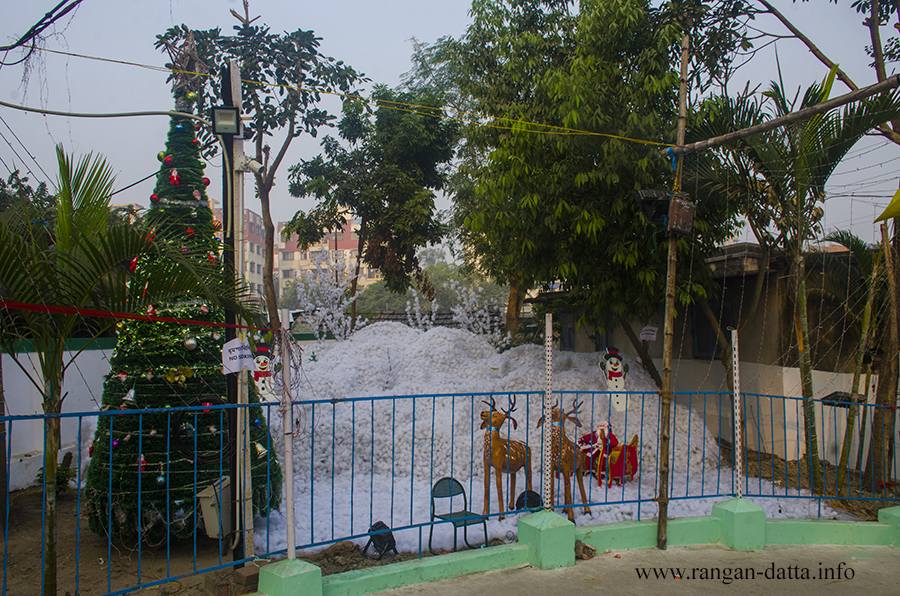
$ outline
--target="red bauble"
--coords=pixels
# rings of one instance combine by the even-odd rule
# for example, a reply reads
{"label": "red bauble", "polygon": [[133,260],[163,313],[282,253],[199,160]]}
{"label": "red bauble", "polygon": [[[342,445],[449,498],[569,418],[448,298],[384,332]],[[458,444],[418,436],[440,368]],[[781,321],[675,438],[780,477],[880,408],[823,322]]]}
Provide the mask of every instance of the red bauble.
{"label": "red bauble", "polygon": [[187,228],[185,232],[188,238],[193,238],[195,234],[195,232],[193,228]]}
{"label": "red bauble", "polygon": [[203,182],[205,186],[209,186],[211,182],[209,178],[204,177],[203,180]]}
{"label": "red bauble", "polygon": [[151,202],[155,203],[159,202],[160,198],[157,194],[153,193],[150,198]]}
{"label": "red bauble", "polygon": [[169,165],[172,163],[173,159],[171,156],[166,156],[163,161],[165,165]]}
{"label": "red bauble", "polygon": [[129,271],[134,271],[137,266],[139,259],[139,257],[134,257],[130,264],[129,269]]}
{"label": "red bauble", "polygon": [[195,138],[192,141],[192,142],[195,146],[200,144],[200,143],[199,139]]}

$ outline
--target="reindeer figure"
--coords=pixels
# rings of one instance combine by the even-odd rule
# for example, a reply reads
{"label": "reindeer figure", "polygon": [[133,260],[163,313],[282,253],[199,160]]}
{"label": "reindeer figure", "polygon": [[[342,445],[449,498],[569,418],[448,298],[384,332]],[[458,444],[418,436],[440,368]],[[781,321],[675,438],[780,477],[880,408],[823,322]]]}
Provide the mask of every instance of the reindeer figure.
{"label": "reindeer figure", "polygon": [[504,505],[502,482],[502,472],[510,475],[510,510],[514,509],[516,478],[517,471],[524,468],[527,489],[532,490],[531,461],[531,449],[523,442],[504,438],[501,434],[501,427],[508,418],[516,430],[518,422],[510,416],[515,409],[515,397],[513,395],[509,410],[498,411],[493,398],[488,402],[483,402],[490,407],[490,411],[481,412],[482,423],[481,428],[486,430],[484,440],[484,461],[485,469],[484,492],[484,515],[488,514],[489,502],[490,471],[492,467],[495,474],[500,515],[498,519],[503,519]]}
{"label": "reindeer figure", "polygon": [[[576,402],[572,410],[566,413],[557,407],[559,402],[551,409],[550,420],[551,424],[550,439],[551,460],[554,473],[550,475],[551,491],[551,501],[555,499],[554,484],[556,473],[562,473],[565,487],[565,503],[568,507],[568,517],[570,521],[574,521],[574,506],[572,500],[570,477],[574,472],[580,491],[583,504],[588,501],[583,482],[583,474],[590,470],[584,452],[576,447],[566,434],[565,429],[565,419],[571,420],[578,427],[583,426],[577,418],[577,412],[582,403]],[[537,427],[541,427],[544,421],[544,415],[538,420]],[[585,505],[584,512],[590,514],[590,508]]]}

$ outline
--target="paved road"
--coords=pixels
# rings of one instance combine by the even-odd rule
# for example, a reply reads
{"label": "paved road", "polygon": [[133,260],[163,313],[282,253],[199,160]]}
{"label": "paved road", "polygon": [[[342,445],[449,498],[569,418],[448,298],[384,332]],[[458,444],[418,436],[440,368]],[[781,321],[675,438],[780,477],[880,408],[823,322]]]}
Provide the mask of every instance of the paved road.
{"label": "paved road", "polygon": [[[723,594],[738,596],[753,594],[803,596],[819,596],[853,594],[863,596],[900,595],[900,548],[843,546],[769,547],[759,552],[734,552],[715,545],[671,547],[665,552],[654,549],[629,550],[599,554],[591,560],[577,561],[575,567],[555,570],[540,570],[528,567],[482,573],[382,592],[380,596],[463,594],[467,596],[497,596],[511,594],[519,596],[549,596],[554,594],[619,596]],[[673,569],[681,568],[680,577],[673,577]]]}

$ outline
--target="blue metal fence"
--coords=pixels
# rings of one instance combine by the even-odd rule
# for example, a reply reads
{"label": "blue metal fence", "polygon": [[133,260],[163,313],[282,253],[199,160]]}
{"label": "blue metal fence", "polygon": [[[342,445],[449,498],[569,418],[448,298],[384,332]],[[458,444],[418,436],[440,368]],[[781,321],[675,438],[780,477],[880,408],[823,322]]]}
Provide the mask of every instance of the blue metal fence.
{"label": "blue metal fence", "polygon": [[[377,520],[389,526],[400,550],[426,555],[433,522],[435,551],[452,549],[454,528],[450,523],[432,519],[431,487],[441,478],[450,476],[462,483],[470,512],[486,516],[489,539],[514,540],[519,511],[501,513],[493,472],[486,474],[483,450],[499,440],[522,441],[531,451],[532,488],[539,493],[543,482],[542,392],[364,397],[296,403],[294,453],[296,533],[297,549],[317,549],[344,540],[367,541]],[[81,489],[59,498],[71,515],[59,515],[59,591],[121,594],[232,566],[231,539],[219,521],[219,538],[207,538],[198,495],[213,483],[208,480],[190,485],[191,497],[165,513],[141,518],[141,524],[191,523],[197,527],[188,539],[179,540],[166,533],[158,544],[126,543],[88,531],[84,519],[87,506]],[[618,411],[608,392],[555,392],[554,397],[567,412],[578,402],[579,428],[570,422],[563,427],[569,440],[587,445],[590,471],[582,477],[586,498],[582,499],[576,478],[572,478],[572,504],[576,522],[583,525],[655,517],[660,403],[656,393],[629,392],[625,409]],[[671,421],[670,516],[707,515],[713,502],[734,495],[733,396],[720,393],[678,393]],[[824,515],[823,497],[811,497],[806,484],[802,402],[792,398],[744,395],[746,469],[742,494],[765,507],[769,515]],[[35,589],[43,574],[44,553],[23,553],[16,547],[17,532],[36,531],[43,523],[23,526],[27,511],[43,501],[43,487],[6,496],[3,559],[3,594],[21,593],[24,585]],[[112,428],[128,417],[137,417],[138,441],[150,416],[166,416],[168,429],[176,415],[189,419],[199,428],[200,417],[216,417],[222,429],[238,405],[205,405],[152,411],[129,410],[60,415],[77,419],[79,431],[74,451],[75,486],[84,487],[89,446],[99,419],[106,416]],[[849,499],[898,499],[891,486],[865,486],[855,468],[866,463],[869,436],[859,438],[863,415],[859,415],[851,431]],[[831,464],[839,460],[849,408],[817,404],[820,455]],[[284,555],[287,545],[282,511],[257,518],[254,534],[255,557]],[[218,478],[230,475],[225,444],[213,458],[193,458],[193,478]],[[8,461],[15,433],[42,431],[47,416],[6,416]],[[282,454],[278,404],[261,403],[273,439],[255,449]],[[505,511],[526,488],[526,469],[501,476]],[[170,490],[169,475],[141,469],[137,500],[145,489]],[[513,417],[498,429],[482,426],[482,414],[493,405]],[[892,435],[896,428],[896,412],[884,410],[885,416],[873,416],[876,406],[857,406],[867,413],[868,426],[875,417]],[[566,513],[564,477],[555,481],[554,508]],[[833,466],[825,463],[826,493],[836,484]],[[169,443],[169,455],[161,465],[165,470],[178,453]],[[280,490],[268,483],[253,490]],[[629,470],[630,457],[636,458],[636,469]],[[109,519],[117,514],[109,501]]]}

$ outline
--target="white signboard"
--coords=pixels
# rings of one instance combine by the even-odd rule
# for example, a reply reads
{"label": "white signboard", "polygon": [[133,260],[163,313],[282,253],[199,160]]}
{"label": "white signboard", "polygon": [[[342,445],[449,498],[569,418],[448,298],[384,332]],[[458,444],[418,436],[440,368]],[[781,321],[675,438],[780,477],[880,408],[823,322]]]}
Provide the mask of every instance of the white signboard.
{"label": "white signboard", "polygon": [[657,337],[658,328],[650,326],[645,326],[641,331],[639,338],[640,340],[655,341]]}
{"label": "white signboard", "polygon": [[224,344],[222,354],[223,374],[236,373],[246,370],[254,371],[256,368],[252,351],[248,342],[243,341],[238,337]]}

